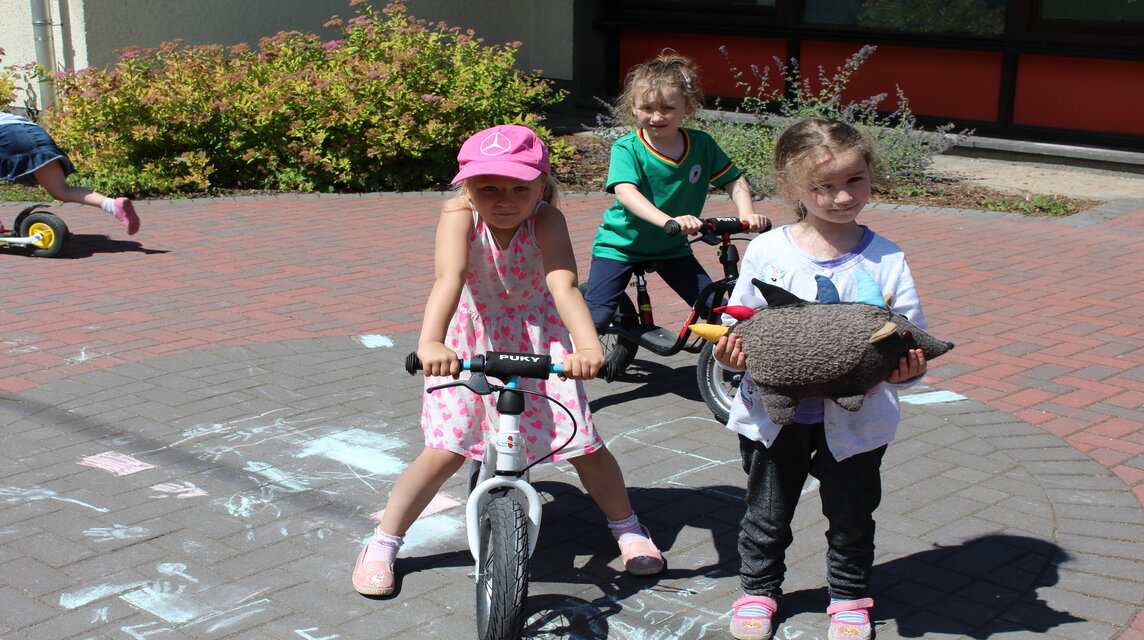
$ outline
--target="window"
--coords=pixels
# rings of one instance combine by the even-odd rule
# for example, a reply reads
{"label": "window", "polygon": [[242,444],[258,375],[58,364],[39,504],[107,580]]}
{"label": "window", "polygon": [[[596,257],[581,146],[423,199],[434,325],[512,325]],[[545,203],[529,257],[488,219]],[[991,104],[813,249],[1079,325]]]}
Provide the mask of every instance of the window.
{"label": "window", "polygon": [[[989,36],[1003,35],[1005,22],[1005,0],[806,0],[803,19],[806,23],[855,27],[866,30],[913,33]],[[1085,1],[1077,0],[1076,5]]]}
{"label": "window", "polygon": [[1045,20],[1061,20],[1079,22],[1144,23],[1144,0],[1042,0],[1040,17]]}

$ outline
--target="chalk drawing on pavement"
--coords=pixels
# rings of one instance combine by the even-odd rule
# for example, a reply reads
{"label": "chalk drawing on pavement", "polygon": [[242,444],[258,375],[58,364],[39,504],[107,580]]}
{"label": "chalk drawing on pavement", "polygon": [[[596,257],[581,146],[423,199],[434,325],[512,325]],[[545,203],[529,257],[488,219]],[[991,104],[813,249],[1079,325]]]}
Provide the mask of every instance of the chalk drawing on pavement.
{"label": "chalk drawing on pavement", "polygon": [[387,336],[381,335],[372,334],[368,335],[359,335],[354,337],[353,339],[367,348],[391,347],[395,346],[393,340]]}
{"label": "chalk drawing on pavement", "polygon": [[120,540],[126,540],[141,539],[147,536],[149,531],[146,527],[136,526],[130,526],[119,524],[115,524],[109,527],[93,527],[84,531],[83,535],[92,539],[97,542],[110,542]]}
{"label": "chalk drawing on pavement", "polygon": [[129,455],[113,451],[109,451],[80,458],[77,464],[97,468],[119,476],[128,475],[149,469],[157,468],[154,465],[141,461]]}
{"label": "chalk drawing on pavement", "polygon": [[41,487],[29,487],[25,488],[15,487],[0,488],[0,495],[8,504],[15,504],[23,502],[29,502],[47,499],[70,503],[85,507],[101,513],[108,513],[110,509],[103,507],[99,507],[74,499],[60,496],[56,491]]}
{"label": "chalk drawing on pavement", "polygon": [[189,481],[183,481],[181,482],[171,482],[152,485],[151,489],[161,494],[149,496],[153,499],[162,499],[172,497],[179,499],[207,496],[209,494]]}

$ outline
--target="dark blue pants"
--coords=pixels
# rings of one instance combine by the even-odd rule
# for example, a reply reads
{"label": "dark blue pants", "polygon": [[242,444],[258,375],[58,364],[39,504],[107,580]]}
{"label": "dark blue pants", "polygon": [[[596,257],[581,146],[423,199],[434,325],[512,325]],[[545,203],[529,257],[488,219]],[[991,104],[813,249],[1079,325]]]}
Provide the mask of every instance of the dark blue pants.
{"label": "dark blue pants", "polygon": [[857,599],[867,596],[874,557],[874,512],[881,499],[880,467],[886,446],[837,462],[826,446],[823,423],[808,425],[795,423],[784,427],[769,449],[759,442],[740,436],[740,448],[744,469],[748,475],[746,505],[738,545],[741,558],[740,578],[745,593],[773,597],[781,596],[786,551],[793,539],[791,523],[808,474],[818,479],[822,511],[828,520],[826,565],[830,598]]}
{"label": "dark blue pants", "polygon": [[[585,298],[597,331],[602,333],[614,316],[620,298],[631,279],[634,263],[592,256]],[[713,282],[694,255],[659,261],[656,273],[685,301],[690,305],[694,304],[703,288]]]}

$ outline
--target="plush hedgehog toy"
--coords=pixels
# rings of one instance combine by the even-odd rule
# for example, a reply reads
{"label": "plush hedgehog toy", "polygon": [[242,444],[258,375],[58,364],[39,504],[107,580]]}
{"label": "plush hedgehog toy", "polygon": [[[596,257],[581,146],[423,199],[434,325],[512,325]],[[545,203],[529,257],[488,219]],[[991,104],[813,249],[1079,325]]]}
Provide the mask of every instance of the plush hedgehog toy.
{"label": "plush hedgehog toy", "polygon": [[769,305],[758,310],[742,307],[728,307],[723,311],[740,321],[731,327],[712,325],[692,325],[691,330],[713,342],[730,332],[740,335],[747,360],[747,370],[758,387],[766,410],[772,421],[780,425],[793,424],[798,403],[805,398],[825,398],[852,412],[861,408],[866,392],[887,379],[910,349],[922,349],[928,362],[953,348],[953,343],[939,340],[912,324],[903,316],[889,310],[872,278],[859,271],[859,302],[839,302],[836,288],[826,277],[818,276],[819,302],[804,301],[784,289],[753,279]]}

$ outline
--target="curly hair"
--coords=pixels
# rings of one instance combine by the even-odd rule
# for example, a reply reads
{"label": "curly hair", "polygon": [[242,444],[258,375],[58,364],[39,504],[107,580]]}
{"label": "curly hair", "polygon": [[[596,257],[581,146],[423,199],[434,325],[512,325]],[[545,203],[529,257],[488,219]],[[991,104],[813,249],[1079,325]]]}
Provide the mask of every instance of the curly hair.
{"label": "curly hair", "polygon": [[617,117],[626,121],[633,121],[631,113],[633,107],[639,99],[650,93],[657,93],[666,87],[673,87],[679,90],[684,97],[688,108],[693,110],[703,103],[703,95],[694,61],[690,58],[682,55],[669,48],[665,48],[652,60],[634,66],[626,76],[623,90],[615,102],[614,111]]}

